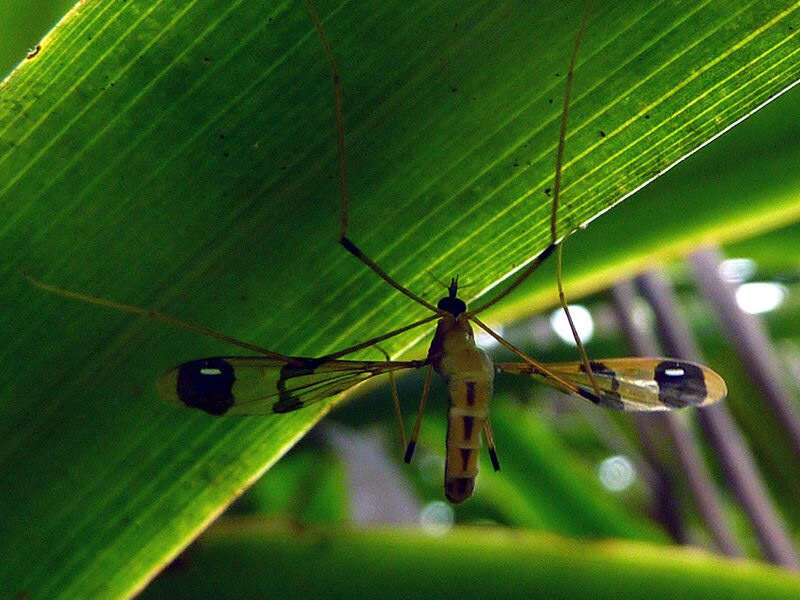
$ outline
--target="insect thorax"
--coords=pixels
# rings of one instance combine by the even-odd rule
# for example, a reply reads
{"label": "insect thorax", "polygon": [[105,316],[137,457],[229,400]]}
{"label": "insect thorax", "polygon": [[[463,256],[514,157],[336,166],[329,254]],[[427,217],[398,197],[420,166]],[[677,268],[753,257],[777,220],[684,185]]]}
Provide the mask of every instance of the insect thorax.
{"label": "insect thorax", "polygon": [[467,375],[490,381],[494,378],[492,362],[486,353],[475,344],[472,328],[468,320],[462,316],[456,317],[446,316],[439,320],[436,331],[429,350],[428,356],[435,370],[447,380],[451,377],[462,378]]}

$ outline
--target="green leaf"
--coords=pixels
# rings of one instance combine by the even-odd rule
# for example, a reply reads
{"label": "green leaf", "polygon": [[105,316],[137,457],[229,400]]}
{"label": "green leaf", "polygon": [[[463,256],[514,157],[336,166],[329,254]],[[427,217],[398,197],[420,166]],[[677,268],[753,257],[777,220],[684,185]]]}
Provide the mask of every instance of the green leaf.
{"label": "green leaf", "polygon": [[[286,353],[319,354],[406,323],[425,312],[397,294],[338,248],[337,170],[330,73],[307,11],[301,3],[95,1],[80,4],[0,88],[0,321],[1,341],[0,467],[4,476],[1,581],[14,592],[41,597],[116,597],[138,589],[331,407],[325,405],[274,418],[216,419],[162,405],[152,383],[166,368],[191,358],[236,352],[215,340],[43,293],[18,275],[21,268],[51,283],[167,312]],[[426,269],[443,278],[462,272],[477,294],[545,247],[564,72],[583,3],[439,4],[318,2],[344,80],[346,133],[351,179],[351,237],[401,281],[433,300],[441,293]],[[798,78],[797,3],[786,1],[654,5],[643,2],[597,6],[578,58],[559,227],[561,234],[591,218]],[[694,197],[708,224],[739,221],[739,231],[774,207],[762,197],[732,211]],[[596,273],[622,272],[625,257],[605,254],[614,239],[604,235],[586,254]],[[684,239],[685,215],[671,215],[659,236],[659,252]],[[646,244],[651,233],[639,223],[611,227],[615,235]],[[545,304],[530,290],[515,297],[529,312]],[[781,206],[784,220],[797,216],[798,196]],[[385,345],[394,352],[414,341],[410,334]]]}
{"label": "green leaf", "polygon": [[226,521],[211,528],[174,568],[157,579],[142,598],[195,598],[213,590],[216,598],[271,597],[345,598],[362,597],[400,598],[417,597],[434,598],[634,598],[707,599],[792,598],[800,594],[800,576],[754,562],[726,560],[700,551],[623,541],[578,542],[551,535],[482,528],[459,528],[442,537],[411,530],[322,528],[300,531],[254,520]]}
{"label": "green leaf", "polygon": [[0,39],[0,77],[4,78],[22,60],[29,54],[36,52],[36,45],[40,40],[44,31],[53,26],[64,13],[75,4],[73,0],[44,0],[28,6],[22,11],[18,5],[13,6],[8,2],[0,5],[0,12],[3,18],[4,34]]}

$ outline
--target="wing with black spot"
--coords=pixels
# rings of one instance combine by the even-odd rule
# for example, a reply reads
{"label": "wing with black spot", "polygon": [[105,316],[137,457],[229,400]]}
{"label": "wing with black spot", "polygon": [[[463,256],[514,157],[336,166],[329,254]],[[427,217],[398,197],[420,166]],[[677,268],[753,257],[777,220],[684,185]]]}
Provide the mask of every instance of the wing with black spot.
{"label": "wing with black spot", "polygon": [[[667,358],[621,358],[590,361],[590,367],[602,396],[597,398],[582,362],[549,364],[543,365],[566,382],[578,388],[581,396],[608,408],[626,411],[663,411],[692,406],[706,406],[722,399],[728,394],[725,382],[719,375],[707,367],[692,362]],[[528,375],[544,383],[559,388],[557,384],[537,371],[535,367],[526,363],[515,362],[511,363],[496,363],[498,371],[521,375]]]}
{"label": "wing with black spot", "polygon": [[201,410],[213,415],[251,415],[288,412],[341,393],[373,377],[386,373],[418,368],[424,365],[424,361],[376,361],[322,360],[287,356],[285,360],[265,357],[213,357],[184,363],[170,370],[160,377],[157,384],[160,394],[169,401]]}

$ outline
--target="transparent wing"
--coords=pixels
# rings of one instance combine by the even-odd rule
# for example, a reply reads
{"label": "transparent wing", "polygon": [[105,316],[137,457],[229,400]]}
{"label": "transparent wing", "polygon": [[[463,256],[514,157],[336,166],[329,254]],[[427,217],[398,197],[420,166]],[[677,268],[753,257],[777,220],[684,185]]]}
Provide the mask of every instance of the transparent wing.
{"label": "transparent wing", "polygon": [[184,363],[170,370],[159,378],[157,387],[161,395],[169,401],[201,410],[213,415],[250,415],[289,412],[320,400],[334,396],[368,379],[388,372],[423,367],[427,361],[378,361],[322,360],[297,357],[274,358],[270,357],[213,357]]}
{"label": "transparent wing", "polygon": [[[727,394],[725,382],[717,373],[702,365],[691,362],[668,358],[622,358],[591,361],[590,366],[602,396],[597,397],[581,362],[546,364],[547,368],[582,391],[581,395],[602,406],[622,411],[663,411],[692,406],[704,406],[723,399]],[[526,363],[496,363],[497,370],[518,375],[528,375],[548,385],[554,385],[552,381],[543,376],[532,366]]]}

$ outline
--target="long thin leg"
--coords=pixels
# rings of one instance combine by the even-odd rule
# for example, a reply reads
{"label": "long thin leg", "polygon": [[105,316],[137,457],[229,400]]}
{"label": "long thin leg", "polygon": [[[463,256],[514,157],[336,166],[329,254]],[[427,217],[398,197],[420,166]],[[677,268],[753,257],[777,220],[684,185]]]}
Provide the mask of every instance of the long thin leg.
{"label": "long thin leg", "polygon": [[555,242],[557,234],[557,216],[559,196],[561,185],[561,177],[563,162],[563,156],[569,116],[569,109],[574,71],[574,67],[580,44],[592,10],[592,0],[587,0],[580,28],[574,42],[566,78],[559,137],[556,158],[550,228],[551,232],[551,242]]}
{"label": "long thin leg", "polygon": [[[566,78],[565,91],[556,160],[550,228],[551,234],[551,241],[555,241],[557,233],[557,213],[560,190],[564,148],[568,122],[570,97],[574,72],[574,66],[578,50],[592,7],[592,0],[587,0],[582,23],[578,35],[575,40]],[[570,313],[563,288],[562,273],[562,241],[557,250],[557,283],[560,303],[569,323],[573,336],[578,348],[582,363],[595,393],[599,396],[600,392],[592,372],[587,355]]]}
{"label": "long thin leg", "polygon": [[411,436],[406,449],[404,460],[407,464],[410,464],[414,452],[420,429],[425,409],[426,402],[430,387],[432,372],[432,365],[429,364],[426,369],[424,384],[416,419],[414,425]]}
{"label": "long thin leg", "polygon": [[520,272],[504,290],[490,301],[471,311],[468,315],[476,315],[498,302],[514,290],[534,272],[554,250],[557,244],[557,214],[563,162],[563,155],[566,137],[575,61],[582,38],[588,22],[592,7],[592,0],[587,0],[580,28],[574,42],[566,78],[558,146],[556,156],[555,172],[551,210],[550,227],[551,239],[550,243],[539,256]]}
{"label": "long thin leg", "polygon": [[[175,327],[193,331],[258,353],[277,360],[291,361],[293,357],[280,354],[259,346],[222,333],[207,327],[191,323],[163,313],[131,305],[123,304],[109,299],[93,296],[45,283],[24,272],[22,274],[32,285],[49,292],[78,301],[98,305],[119,311],[139,315],[153,320],[165,322]],[[431,316],[390,332],[336,352],[316,359],[321,362],[333,360],[345,355],[368,347],[439,318],[437,314]]]}
{"label": "long thin leg", "polygon": [[[550,225],[551,243],[501,294],[469,314],[474,315],[487,308],[507,295],[535,271],[538,267],[550,254],[556,245],[557,237],[557,216],[563,164],[563,158],[569,115],[569,108],[576,57],[592,8],[592,0],[587,0],[581,25],[573,46],[566,78],[559,137],[556,158]],[[560,303],[569,323],[574,338],[585,370],[595,393],[599,397],[600,393],[589,363],[588,357],[575,325],[567,304],[562,282],[562,241],[557,247],[557,257],[556,276]]]}
{"label": "long thin leg", "polygon": [[400,436],[400,444],[401,452],[406,451],[407,443],[405,433],[405,426],[400,405],[399,398],[394,372],[390,369],[389,375],[391,391],[395,416]]}
{"label": "long thin leg", "polygon": [[390,285],[413,300],[439,315],[443,312],[406,288],[389,275],[352,242],[347,236],[349,217],[348,183],[347,176],[343,116],[343,95],[339,70],[324,28],[311,0],[305,0],[331,69],[333,82],[335,105],[335,114],[337,137],[337,149],[339,162],[340,182],[340,227],[339,242],[347,251],[364,264]]}
{"label": "long thin leg", "polygon": [[369,268],[390,285],[413,300],[434,312],[439,316],[444,316],[443,312],[413,292],[409,290],[395,280],[383,270],[380,266],[367,256],[347,237],[342,237],[340,240],[341,245],[349,252]]}
{"label": "long thin leg", "polygon": [[[405,452],[407,445],[404,422],[402,414],[396,382],[393,370],[388,371],[394,410],[401,441],[401,453]],[[385,357],[387,361],[391,360],[389,354],[380,347],[376,347]]]}
{"label": "long thin leg", "polygon": [[488,449],[493,467],[495,471],[500,471],[500,466],[498,458],[494,439],[489,418],[484,421],[483,430],[486,437]]}
{"label": "long thin leg", "polygon": [[75,291],[69,290],[45,283],[33,277],[27,273],[21,273],[32,285],[49,292],[82,302],[98,305],[124,312],[139,315],[153,320],[165,322],[175,327],[190,330],[261,354],[273,359],[291,361],[291,357],[282,355],[261,347],[224,334],[210,328],[184,321],[163,313],[135,306],[123,304],[107,299],[88,295]]}
{"label": "long thin leg", "polygon": [[409,330],[430,322],[439,318],[438,314],[432,315],[411,324],[352,346],[321,357],[317,360],[323,361],[328,360],[333,360],[356,351],[369,347]]}
{"label": "long thin leg", "polygon": [[550,243],[531,263],[520,272],[502,292],[491,300],[468,312],[468,318],[482,312],[498,302],[507,296],[530,276],[552,253],[556,247],[556,243]]}
{"label": "long thin leg", "polygon": [[341,207],[340,238],[346,238],[349,212],[348,205],[348,186],[344,139],[343,108],[343,95],[339,71],[325,30],[311,0],[306,0],[306,4],[310,13],[332,72],[335,101],[335,113],[337,136],[337,143],[340,177],[340,203]]}
{"label": "long thin leg", "polygon": [[563,243],[558,246],[557,255],[557,267],[556,271],[559,296],[560,303],[569,323],[574,339],[577,345],[584,369],[590,381],[595,394],[599,397],[600,391],[593,374],[589,361],[587,353],[584,347],[569,311],[563,287],[562,274],[562,253]]}
{"label": "long thin leg", "polygon": [[554,373],[543,364],[537,361],[529,356],[495,332],[476,317],[472,316],[471,320],[477,324],[494,338],[502,345],[521,358],[535,369],[537,373],[550,380],[553,386],[568,394],[573,394],[578,395],[596,404],[602,403],[601,397],[595,394],[570,384]]}

